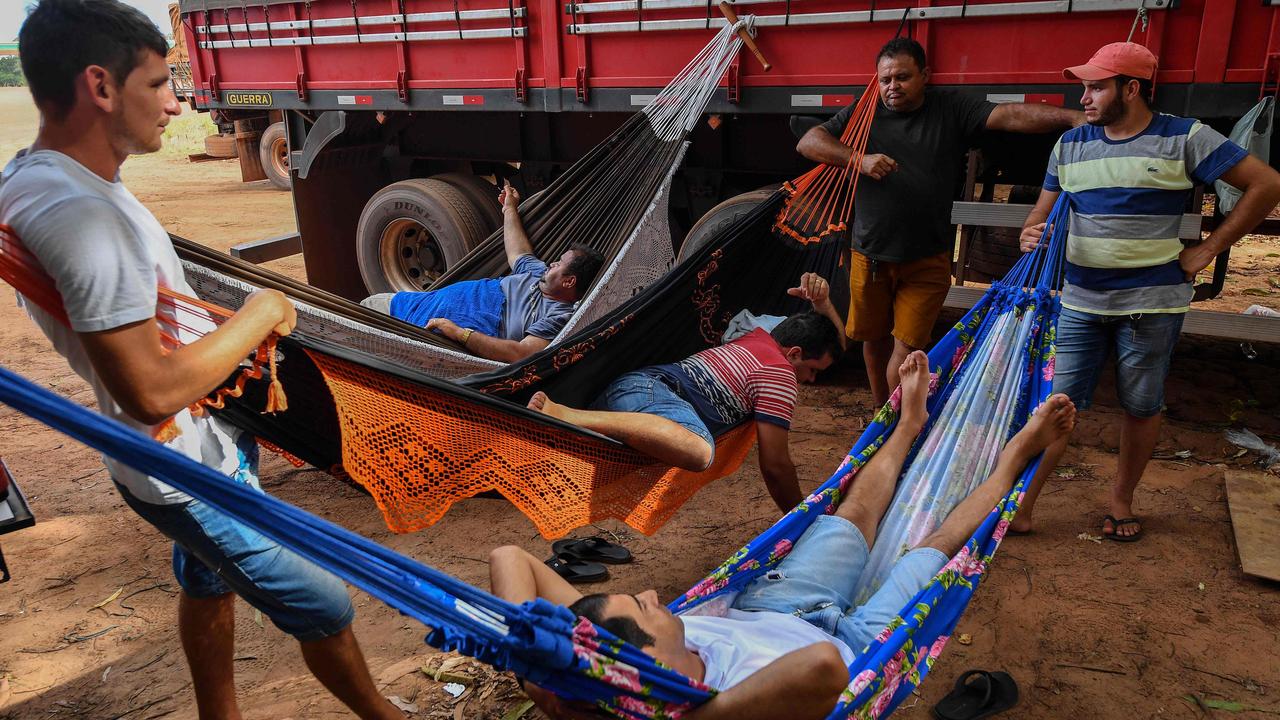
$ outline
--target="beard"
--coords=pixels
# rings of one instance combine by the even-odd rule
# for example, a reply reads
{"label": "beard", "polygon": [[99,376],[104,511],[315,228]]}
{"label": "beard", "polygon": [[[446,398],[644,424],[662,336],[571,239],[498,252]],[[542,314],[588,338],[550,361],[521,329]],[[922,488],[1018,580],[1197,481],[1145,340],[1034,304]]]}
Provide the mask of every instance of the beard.
{"label": "beard", "polygon": [[1112,124],[1120,120],[1124,117],[1126,110],[1124,103],[1120,97],[1115,97],[1108,105],[1098,108],[1098,117],[1094,120],[1089,120],[1088,124],[1101,127]]}
{"label": "beard", "polygon": [[161,149],[163,134],[153,134],[155,128],[154,124],[148,126],[145,131],[141,133],[130,125],[129,120],[122,106],[111,118],[111,143],[121,155],[136,155],[152,153]]}

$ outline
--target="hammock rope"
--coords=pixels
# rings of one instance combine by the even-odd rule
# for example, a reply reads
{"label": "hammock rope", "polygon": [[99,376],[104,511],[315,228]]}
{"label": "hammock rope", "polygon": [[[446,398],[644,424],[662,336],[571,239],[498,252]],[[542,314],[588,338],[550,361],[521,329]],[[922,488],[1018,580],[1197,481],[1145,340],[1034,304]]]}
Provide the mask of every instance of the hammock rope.
{"label": "hammock rope", "polygon": [[[541,600],[515,606],[262,493],[240,485],[113,420],[102,417],[0,368],[1,401],[224,512],[432,628],[426,641],[442,649],[457,650],[527,678],[569,700],[591,702],[621,718],[677,717],[712,697],[712,690],[657,664],[652,658],[584,621],[575,621],[567,610]],[[999,445],[1050,392],[1054,354],[1053,330],[1059,303],[1047,280],[1061,273],[1068,199],[1065,193],[1051,217],[1049,246],[1024,256],[1009,277],[1033,283],[998,282],[928,355],[939,381],[927,404],[931,421],[916,446],[948,432],[945,414],[958,412],[946,398],[976,391],[962,387],[965,378],[979,375],[992,362],[1019,369],[1016,411],[1011,413],[1007,430],[971,442]],[[855,660],[849,669],[850,683],[828,718],[885,718],[927,675],[986,570],[1039,462],[1030,465],[965,546]],[[726,604],[734,593],[781,560],[816,516],[833,511],[844,491],[892,430],[898,413],[893,400],[877,415],[830,478],[801,504],[670,605],[675,612],[705,612]],[[967,422],[980,425],[1003,415],[1005,404],[975,403],[963,411]],[[983,334],[1009,334],[1009,341],[986,342]],[[881,532],[876,545],[902,542]],[[1024,334],[1020,326],[1030,318],[1031,332]],[[1012,316],[1017,322],[1002,322],[999,316]]]}

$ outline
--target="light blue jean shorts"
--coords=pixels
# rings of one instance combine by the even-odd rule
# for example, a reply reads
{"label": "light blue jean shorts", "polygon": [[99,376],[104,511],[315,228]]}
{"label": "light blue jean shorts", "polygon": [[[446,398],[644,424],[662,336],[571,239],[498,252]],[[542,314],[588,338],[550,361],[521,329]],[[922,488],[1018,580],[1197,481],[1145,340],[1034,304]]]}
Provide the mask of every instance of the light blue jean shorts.
{"label": "light blue jean shorts", "polygon": [[715,441],[707,426],[691,404],[675,392],[660,376],[641,370],[624,374],[613,381],[591,407],[595,409],[622,412],[635,412],[657,415],[676,423],[705,440],[710,446],[714,457]]}
{"label": "light blue jean shorts", "polygon": [[[177,504],[159,505],[144,502],[131,495],[127,489],[117,483],[117,488],[128,505],[145,520],[173,541],[173,570],[178,583],[187,595],[194,598],[210,598],[234,592],[265,615],[284,632],[303,642],[317,641],[338,634],[354,620],[355,612],[345,585],[342,580],[241,523],[197,500]],[[247,434],[252,474],[244,467],[231,482],[239,481],[258,489],[256,478],[256,446]]]}
{"label": "light blue jean shorts", "polygon": [[904,607],[948,563],[949,559],[941,550],[927,547],[911,550],[896,563],[882,586],[862,606],[853,606],[851,598],[870,554],[867,542],[855,525],[843,518],[831,514],[818,517],[795,544],[792,550],[777,566],[757,578],[736,598],[733,608],[745,611],[768,611],[795,615],[842,641],[854,652],[863,650]]}

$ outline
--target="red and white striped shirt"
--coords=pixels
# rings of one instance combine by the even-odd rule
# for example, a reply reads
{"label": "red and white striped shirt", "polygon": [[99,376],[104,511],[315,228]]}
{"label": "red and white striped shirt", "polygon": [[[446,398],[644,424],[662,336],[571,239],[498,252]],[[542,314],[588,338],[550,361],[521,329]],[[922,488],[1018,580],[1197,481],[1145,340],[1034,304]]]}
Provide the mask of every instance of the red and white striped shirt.
{"label": "red and white striped shirt", "polygon": [[794,369],[775,340],[764,329],[757,329],[726,344],[702,351],[678,363],[652,368],[677,383],[680,394],[695,408],[714,436],[750,417],[789,429],[797,396],[798,384]]}

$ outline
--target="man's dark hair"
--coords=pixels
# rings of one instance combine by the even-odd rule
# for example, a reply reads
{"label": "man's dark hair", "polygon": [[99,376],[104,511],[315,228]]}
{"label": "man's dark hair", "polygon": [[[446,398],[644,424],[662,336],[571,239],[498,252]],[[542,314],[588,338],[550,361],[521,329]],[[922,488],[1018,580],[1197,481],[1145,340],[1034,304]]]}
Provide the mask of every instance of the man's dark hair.
{"label": "man's dark hair", "polygon": [[1153,105],[1154,99],[1153,95],[1154,91],[1154,85],[1153,80],[1133,77],[1124,75],[1117,75],[1114,79],[1117,84],[1117,90],[1122,93],[1130,81],[1137,81],[1139,84],[1139,96],[1149,109]]}
{"label": "man's dark hair", "polygon": [[654,645],[656,641],[654,637],[642,629],[633,619],[626,617],[604,617],[604,611],[609,595],[604,592],[584,596],[570,605],[568,609],[576,615],[585,618],[594,624],[607,630],[614,635],[637,648],[641,648]]}
{"label": "man's dark hair", "polygon": [[915,40],[907,37],[897,37],[884,44],[876,57],[876,63],[885,58],[894,58],[900,55],[906,55],[913,59],[917,66],[918,70],[923,71],[926,67],[926,55],[923,46]]}
{"label": "man's dark hair", "polygon": [[59,120],[69,113],[76,101],[75,78],[89,65],[100,65],[109,71],[120,85],[140,63],[147,49],[164,56],[168,50],[165,38],[154,24],[139,10],[116,0],[42,0],[32,7],[19,33],[19,54],[22,69],[35,102]]}
{"label": "man's dark hair", "polygon": [[574,252],[574,256],[565,269],[565,272],[575,277],[577,281],[575,288],[579,298],[583,296],[604,264],[605,259],[602,253],[581,243],[572,245],[569,249]]}
{"label": "man's dark hair", "polygon": [[777,343],[784,348],[799,346],[802,351],[802,358],[808,360],[818,359],[829,353],[833,359],[839,357],[841,350],[836,328],[828,318],[811,310],[789,316],[775,327],[770,334]]}

